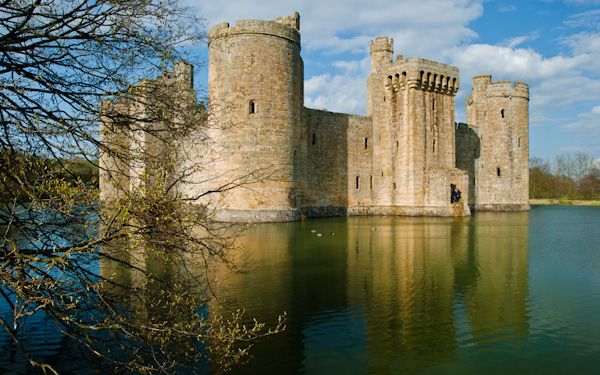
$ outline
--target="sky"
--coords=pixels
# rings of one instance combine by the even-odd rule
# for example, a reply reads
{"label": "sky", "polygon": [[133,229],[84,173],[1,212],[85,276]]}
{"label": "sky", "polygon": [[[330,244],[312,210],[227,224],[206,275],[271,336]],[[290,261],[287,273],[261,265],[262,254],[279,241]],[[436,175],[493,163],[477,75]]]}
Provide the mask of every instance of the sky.
{"label": "sky", "polygon": [[[221,22],[233,23],[238,19],[271,19],[299,11],[301,18],[301,43],[305,80],[305,107],[362,115],[366,113],[366,81],[370,71],[369,42],[377,36],[393,37],[395,53],[408,57],[421,57],[459,67],[461,86],[456,97],[456,122],[466,122],[465,99],[470,95],[472,76],[488,72],[496,80],[524,81],[530,85],[530,157],[552,158],[558,154],[586,152],[600,159],[600,0],[539,0],[501,1],[467,0],[252,0],[202,1],[183,0],[193,11],[206,20],[207,29]],[[206,89],[206,67],[197,69],[197,85]],[[198,55],[206,57],[206,46],[201,46]]]}

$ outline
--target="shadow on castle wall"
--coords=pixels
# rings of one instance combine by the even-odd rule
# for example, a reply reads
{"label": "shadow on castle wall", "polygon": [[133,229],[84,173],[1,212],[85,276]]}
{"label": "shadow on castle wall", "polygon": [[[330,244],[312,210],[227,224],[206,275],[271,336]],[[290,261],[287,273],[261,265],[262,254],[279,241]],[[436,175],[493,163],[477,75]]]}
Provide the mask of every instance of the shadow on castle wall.
{"label": "shadow on castle wall", "polygon": [[455,151],[456,159],[456,167],[468,173],[469,179],[469,194],[468,201],[472,211],[475,200],[475,194],[476,190],[475,185],[476,182],[475,177],[475,159],[480,158],[481,148],[481,140],[475,128],[463,123],[459,123],[455,125],[456,131]]}

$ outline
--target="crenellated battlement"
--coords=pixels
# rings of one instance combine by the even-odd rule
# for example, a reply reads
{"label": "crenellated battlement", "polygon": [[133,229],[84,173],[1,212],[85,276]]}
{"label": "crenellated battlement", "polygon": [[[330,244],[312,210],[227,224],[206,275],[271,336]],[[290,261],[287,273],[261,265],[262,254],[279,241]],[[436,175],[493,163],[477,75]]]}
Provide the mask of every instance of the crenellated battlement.
{"label": "crenellated battlement", "polygon": [[500,97],[519,97],[527,99],[529,98],[529,87],[525,82],[505,80],[492,81],[492,75],[485,74],[487,75],[478,75],[473,78],[473,90],[478,93],[475,94],[479,96],[484,93],[487,98]]}
{"label": "crenellated battlement", "polygon": [[526,98],[529,99],[529,85],[523,82],[517,81],[514,82],[514,87],[513,96]]}
{"label": "crenellated battlement", "polygon": [[473,77],[473,81],[476,82],[483,82],[487,83],[491,82],[492,76],[491,74],[479,74],[474,76]]}
{"label": "crenellated battlement", "polygon": [[236,21],[235,27],[226,22],[216,25],[208,33],[209,40],[208,44],[217,39],[236,35],[251,34],[268,35],[286,39],[299,45],[300,43],[300,18],[297,12],[292,16],[285,16],[279,17],[274,20],[264,20],[244,19]]}
{"label": "crenellated battlement", "polygon": [[389,38],[384,36],[379,36],[374,39],[375,40],[370,41],[370,52],[371,54],[375,52],[384,51],[391,53],[393,53],[393,44],[394,42],[393,38]]}
{"label": "crenellated battlement", "polygon": [[274,22],[286,25],[298,31],[300,31],[300,16],[298,12],[297,11],[291,16],[282,16],[275,18]]}

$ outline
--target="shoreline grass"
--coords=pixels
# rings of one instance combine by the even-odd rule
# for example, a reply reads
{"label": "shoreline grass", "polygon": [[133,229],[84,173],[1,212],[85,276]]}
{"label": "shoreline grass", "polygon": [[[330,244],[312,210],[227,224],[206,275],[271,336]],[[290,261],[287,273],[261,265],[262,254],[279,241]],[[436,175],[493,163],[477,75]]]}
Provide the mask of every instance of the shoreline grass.
{"label": "shoreline grass", "polygon": [[573,200],[566,198],[555,199],[551,198],[544,199],[529,199],[529,205],[546,205],[544,206],[552,205],[560,205],[589,206],[600,206],[600,200]]}

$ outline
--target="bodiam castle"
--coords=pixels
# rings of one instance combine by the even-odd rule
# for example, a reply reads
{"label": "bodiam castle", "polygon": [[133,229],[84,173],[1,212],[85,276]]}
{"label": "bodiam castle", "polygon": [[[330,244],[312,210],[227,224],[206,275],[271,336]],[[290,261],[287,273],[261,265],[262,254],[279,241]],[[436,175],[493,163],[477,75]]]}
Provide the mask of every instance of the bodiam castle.
{"label": "bodiam castle", "polygon": [[[371,72],[367,82],[367,116],[338,113],[304,107],[304,72],[300,40],[300,17],[297,13],[271,20],[238,20],[234,26],[224,22],[209,30],[208,87],[208,106],[196,105],[196,94],[193,88],[193,66],[181,62],[154,80],[144,80],[136,85],[130,96],[104,104],[101,131],[102,141],[118,145],[133,157],[118,159],[101,152],[101,200],[108,201],[147,182],[143,177],[159,172],[160,166],[144,162],[143,155],[172,155],[167,159],[175,162],[168,172],[179,176],[171,190],[195,204],[214,209],[217,220],[248,222],[297,220],[301,217],[351,215],[465,216],[482,210],[505,211],[528,210],[528,85],[522,82],[494,81],[489,74],[473,77],[472,95],[466,101],[467,124],[455,124],[455,96],[459,88],[459,71],[456,67],[420,58],[394,57],[393,39],[379,36],[370,42]],[[193,128],[169,136],[169,141],[160,138],[160,124],[147,121],[135,126],[111,114],[136,113],[147,119],[150,105],[164,86],[171,86],[170,109],[179,109],[175,116],[185,117],[191,112],[185,102],[196,108]],[[461,192],[461,199],[454,203],[450,192],[454,186]]]}

